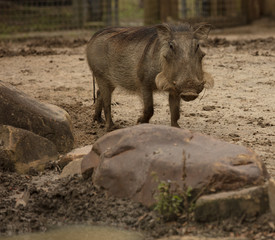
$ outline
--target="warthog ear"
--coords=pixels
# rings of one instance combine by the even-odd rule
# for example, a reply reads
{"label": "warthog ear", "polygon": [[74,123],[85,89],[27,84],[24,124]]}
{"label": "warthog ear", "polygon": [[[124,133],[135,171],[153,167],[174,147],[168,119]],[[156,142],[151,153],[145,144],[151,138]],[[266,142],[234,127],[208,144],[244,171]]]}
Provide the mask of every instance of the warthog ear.
{"label": "warthog ear", "polygon": [[209,33],[213,27],[211,24],[205,23],[201,23],[194,26],[194,37],[199,40],[203,40],[207,39]]}
{"label": "warthog ear", "polygon": [[156,76],[155,81],[156,85],[158,90],[166,91],[170,91],[174,90],[174,86],[170,83],[164,75],[163,72],[161,72]]}
{"label": "warthog ear", "polygon": [[210,76],[212,75],[206,72],[205,73],[204,71],[203,76],[205,83],[204,85],[205,89],[209,89],[214,87],[214,80],[212,76]]}
{"label": "warthog ear", "polygon": [[157,30],[158,36],[161,41],[170,41],[172,37],[172,33],[171,29],[169,25],[164,23],[164,24],[157,25]]}

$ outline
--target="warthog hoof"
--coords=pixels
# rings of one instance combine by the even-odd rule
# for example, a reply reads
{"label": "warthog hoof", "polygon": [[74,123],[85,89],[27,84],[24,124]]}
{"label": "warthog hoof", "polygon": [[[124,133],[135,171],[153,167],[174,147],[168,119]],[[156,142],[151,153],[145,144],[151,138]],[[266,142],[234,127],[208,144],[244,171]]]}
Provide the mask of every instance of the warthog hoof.
{"label": "warthog hoof", "polygon": [[94,115],[93,118],[94,121],[100,123],[104,123],[105,125],[105,120],[100,116],[98,116]]}

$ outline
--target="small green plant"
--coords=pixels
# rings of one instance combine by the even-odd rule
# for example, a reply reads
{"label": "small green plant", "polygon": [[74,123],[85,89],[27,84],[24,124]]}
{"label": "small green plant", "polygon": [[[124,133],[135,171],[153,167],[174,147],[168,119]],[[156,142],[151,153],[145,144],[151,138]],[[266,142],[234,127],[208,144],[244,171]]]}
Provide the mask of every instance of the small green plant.
{"label": "small green plant", "polygon": [[157,202],[155,207],[154,210],[155,210],[162,216],[164,220],[168,221],[175,220],[182,214],[184,207],[184,203],[183,205],[184,199],[179,194],[175,193],[171,190],[171,182],[167,182],[161,181],[158,186],[158,194],[156,197]]}
{"label": "small green plant", "polygon": [[192,196],[192,187],[184,187],[181,190],[178,185],[174,182],[170,181],[160,181],[155,173],[152,173],[155,179],[158,184],[157,193],[155,197],[157,202],[156,203],[154,210],[158,212],[165,221],[171,221],[176,220],[180,217],[184,215],[188,218],[190,213],[194,211],[195,207],[195,203],[194,196]]}

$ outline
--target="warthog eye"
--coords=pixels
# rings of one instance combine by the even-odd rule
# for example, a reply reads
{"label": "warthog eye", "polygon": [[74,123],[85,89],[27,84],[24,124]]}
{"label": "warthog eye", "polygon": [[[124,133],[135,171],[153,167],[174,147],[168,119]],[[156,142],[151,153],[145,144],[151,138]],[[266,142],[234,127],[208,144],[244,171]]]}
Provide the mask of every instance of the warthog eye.
{"label": "warthog eye", "polygon": [[174,51],[174,46],[173,42],[170,41],[169,43],[168,41],[170,49]]}
{"label": "warthog eye", "polygon": [[195,54],[199,48],[199,44],[198,43],[195,50]]}

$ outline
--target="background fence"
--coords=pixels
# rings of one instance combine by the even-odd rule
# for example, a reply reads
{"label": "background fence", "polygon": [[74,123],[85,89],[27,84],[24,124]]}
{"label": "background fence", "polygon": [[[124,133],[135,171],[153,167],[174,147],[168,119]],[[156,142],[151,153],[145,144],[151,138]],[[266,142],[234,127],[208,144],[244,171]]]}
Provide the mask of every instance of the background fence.
{"label": "background fence", "polygon": [[214,24],[217,27],[221,27],[245,24],[246,23],[263,15],[268,15],[275,16],[275,0],[0,0],[0,34],[19,32],[34,31],[44,31],[66,29],[74,29],[97,28],[112,25],[135,25],[152,24],[169,21],[189,21],[193,22],[204,21]]}

